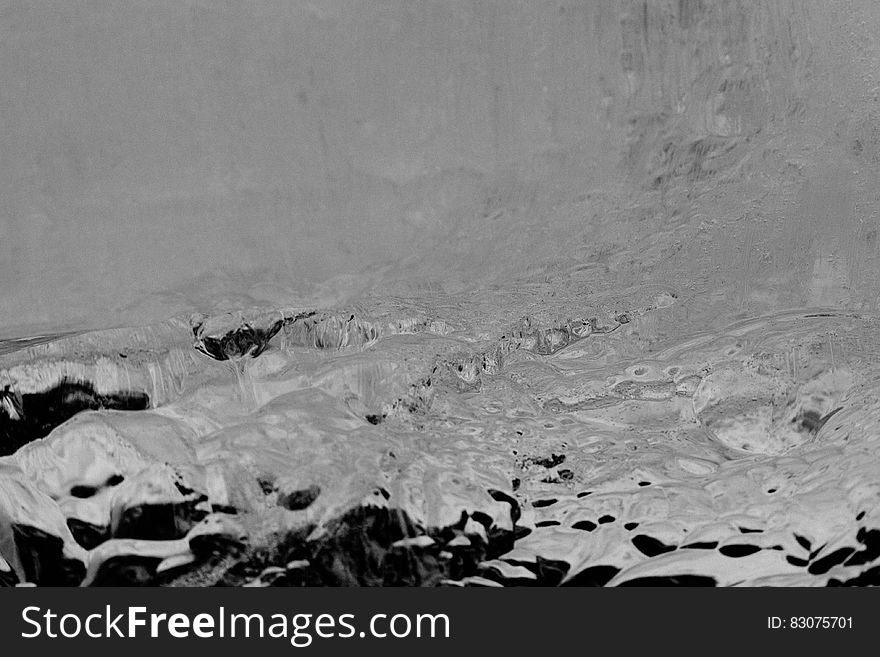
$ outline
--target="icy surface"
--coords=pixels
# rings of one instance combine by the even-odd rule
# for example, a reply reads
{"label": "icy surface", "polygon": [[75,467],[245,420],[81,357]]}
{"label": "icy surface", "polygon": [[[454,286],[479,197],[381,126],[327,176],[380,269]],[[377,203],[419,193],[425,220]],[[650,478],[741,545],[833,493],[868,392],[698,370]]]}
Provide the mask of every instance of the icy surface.
{"label": "icy surface", "polygon": [[3,105],[0,229],[0,582],[231,584],[876,584],[880,575],[880,412],[878,356],[880,113],[880,7],[870,0],[637,0],[598,2],[231,2],[220,7],[192,0],[96,13],[78,1],[56,8],[0,2]]}
{"label": "icy surface", "polygon": [[[88,351],[111,337],[75,336],[6,356],[7,399],[61,378],[94,382],[95,389],[145,390],[153,401],[151,410],[84,410],[0,461],[3,523],[2,554],[21,579],[83,584],[121,576],[113,560],[125,559],[125,577],[149,581],[190,577],[193,564],[201,565],[197,582],[276,582],[280,578],[326,583],[421,583],[622,583],[649,578],[701,577],[714,584],[820,585],[876,576],[878,470],[876,316],[815,308],[788,311],[687,335],[669,334],[689,311],[676,291],[653,287],[571,314],[562,308],[506,324],[493,311],[441,295],[420,295],[417,306],[405,300],[367,302],[359,309],[301,313],[285,323],[259,356],[219,362],[193,346],[185,321],[132,332],[130,343],[145,347],[98,358]],[[63,550],[34,564],[33,530],[63,539]],[[416,554],[420,570],[401,570],[394,553]],[[211,536],[213,558],[191,546],[195,537]],[[63,578],[44,564],[63,557],[71,562]],[[352,556],[366,549],[376,556],[375,572]]]}

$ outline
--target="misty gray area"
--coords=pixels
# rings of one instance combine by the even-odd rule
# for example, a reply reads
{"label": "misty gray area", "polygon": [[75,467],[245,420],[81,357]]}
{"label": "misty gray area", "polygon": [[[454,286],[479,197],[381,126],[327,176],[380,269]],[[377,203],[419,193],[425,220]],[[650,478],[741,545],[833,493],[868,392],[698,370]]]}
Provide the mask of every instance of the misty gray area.
{"label": "misty gray area", "polygon": [[313,292],[312,286],[340,276],[332,295],[421,280],[444,286],[502,281],[533,269],[605,262],[621,285],[656,279],[692,286],[703,297],[723,296],[735,310],[818,304],[874,307],[877,285],[878,47],[874,2],[712,2],[707,0],[583,2],[431,1],[128,2],[106,5],[72,2],[3,2],[0,11],[0,186],[0,305],[6,338],[37,331],[143,323],[245,295],[291,301]]}

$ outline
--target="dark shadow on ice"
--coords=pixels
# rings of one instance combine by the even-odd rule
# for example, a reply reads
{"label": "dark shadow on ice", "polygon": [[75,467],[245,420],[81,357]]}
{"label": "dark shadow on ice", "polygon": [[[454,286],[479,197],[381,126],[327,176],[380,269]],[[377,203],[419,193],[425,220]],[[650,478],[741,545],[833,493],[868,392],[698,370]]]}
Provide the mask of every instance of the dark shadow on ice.
{"label": "dark shadow on ice", "polygon": [[513,532],[487,528],[487,541],[476,534],[465,535],[463,529],[469,517],[465,512],[457,526],[440,529],[423,529],[402,510],[375,506],[361,506],[347,512],[327,525],[320,538],[308,539],[315,527],[307,527],[279,539],[274,545],[254,550],[222,575],[221,585],[235,586],[256,580],[270,586],[438,586],[449,580],[457,580],[478,574],[480,561],[493,558],[510,550],[514,540]]}
{"label": "dark shadow on ice", "polygon": [[99,395],[91,383],[65,379],[51,388],[40,392],[21,393],[8,388],[0,392],[0,456],[10,455],[27,443],[46,436],[56,427],[82,411],[99,409],[133,411],[144,410],[150,407],[150,397],[143,391],[123,391]]}

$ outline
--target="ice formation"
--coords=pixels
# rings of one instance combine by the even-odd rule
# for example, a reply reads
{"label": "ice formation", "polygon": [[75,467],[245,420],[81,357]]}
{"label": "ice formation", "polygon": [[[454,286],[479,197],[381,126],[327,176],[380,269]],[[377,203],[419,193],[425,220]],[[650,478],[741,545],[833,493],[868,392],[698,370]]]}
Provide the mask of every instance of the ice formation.
{"label": "ice formation", "polygon": [[863,585],[880,583],[880,416],[878,347],[880,115],[880,6],[872,0],[675,0],[273,3],[256,1],[218,6],[192,1],[99,12],[73,0],[50,13],[36,5],[3,6],[0,87],[11,90],[3,115],[0,174],[0,584],[333,585]]}
{"label": "ice formation", "polygon": [[[65,337],[4,356],[4,436],[17,435],[16,423],[57,426],[2,458],[2,550],[9,578],[48,584],[130,583],[513,584],[714,584],[827,585],[876,581],[878,550],[877,401],[866,364],[876,333],[873,317],[813,308],[732,323],[726,329],[658,340],[648,354],[634,347],[660,320],[675,321],[679,292],[664,290],[607,310],[546,322],[527,316],[490,338],[483,329],[493,321],[467,306],[443,317],[420,315],[399,299],[392,316],[335,311],[284,311],[215,318],[231,337],[267,323],[278,330],[258,351],[243,349],[235,371],[194,345],[184,320],[138,331]],[[112,407],[118,398],[150,399],[150,408],[127,410]],[[15,401],[65,383],[61,392],[23,406]],[[90,350],[119,338],[114,356]],[[77,414],[67,419],[57,406],[72,405]],[[84,389],[94,390],[85,409],[80,403]]]}

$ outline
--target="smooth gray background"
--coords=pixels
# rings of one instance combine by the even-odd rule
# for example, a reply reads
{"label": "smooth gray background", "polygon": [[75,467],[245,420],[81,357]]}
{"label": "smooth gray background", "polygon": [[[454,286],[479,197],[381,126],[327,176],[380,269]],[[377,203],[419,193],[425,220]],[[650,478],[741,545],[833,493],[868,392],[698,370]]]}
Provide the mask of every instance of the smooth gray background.
{"label": "smooth gray background", "polygon": [[[758,252],[736,250],[747,236],[766,242],[773,276],[788,269],[803,279],[797,302],[874,304],[877,191],[880,9],[871,1],[558,0],[253,0],[1,1],[0,15],[0,338],[40,330],[138,323],[248,293],[282,302],[306,284],[350,273],[355,287],[403,278],[496,280],[524,259],[548,259],[595,238],[619,245],[649,238],[660,226],[643,220],[658,210],[695,228],[712,223],[718,199],[701,206],[692,193],[695,184],[732,185],[725,212],[735,222],[736,245],[710,246],[707,259],[681,254],[687,280],[732,286],[744,308],[751,302],[749,280],[766,279]],[[596,209],[561,211],[584,203],[586,190],[607,199],[600,212],[619,213],[609,227]],[[629,194],[658,193],[642,213],[627,210]],[[771,226],[738,230],[759,216]],[[729,275],[705,279],[719,262]],[[571,258],[600,257],[585,247]],[[717,155],[724,167],[705,164]]]}

